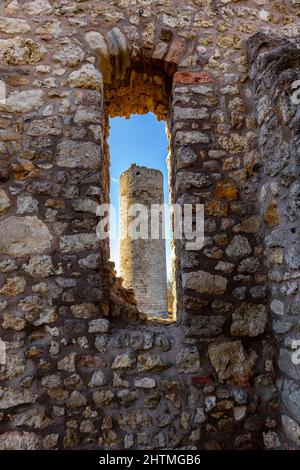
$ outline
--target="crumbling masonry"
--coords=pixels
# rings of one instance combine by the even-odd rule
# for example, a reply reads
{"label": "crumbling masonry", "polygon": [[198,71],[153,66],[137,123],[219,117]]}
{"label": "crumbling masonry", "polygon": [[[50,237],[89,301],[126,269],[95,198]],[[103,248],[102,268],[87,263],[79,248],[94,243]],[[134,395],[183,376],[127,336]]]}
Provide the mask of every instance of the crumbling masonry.
{"label": "crumbling masonry", "polygon": [[[172,448],[221,449],[298,448],[300,436],[300,371],[298,350],[300,337],[299,280],[300,264],[299,241],[299,133],[300,25],[298,0],[184,0],[73,0],[2,0],[0,7],[0,55],[1,93],[5,84],[6,98],[0,101],[0,213],[0,333],[7,355],[0,368],[0,449],[75,449]],[[172,202],[205,204],[205,245],[199,252],[186,251],[184,239],[175,242],[176,322],[168,325],[147,320],[136,307],[136,300],[115,275],[107,240],[101,241],[96,237],[96,209],[98,202],[109,202],[109,178],[108,117],[150,112],[167,121],[170,141],[169,170]]]}

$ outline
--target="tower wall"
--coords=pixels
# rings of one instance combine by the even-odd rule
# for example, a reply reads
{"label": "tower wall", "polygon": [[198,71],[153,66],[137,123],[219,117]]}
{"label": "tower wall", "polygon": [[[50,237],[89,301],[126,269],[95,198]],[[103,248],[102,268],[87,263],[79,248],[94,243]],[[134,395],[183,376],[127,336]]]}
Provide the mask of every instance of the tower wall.
{"label": "tower wall", "polygon": [[[120,180],[121,235],[120,247],[121,275],[123,277],[125,287],[134,289],[138,307],[143,312],[149,314],[154,314],[167,312],[167,287],[165,241],[162,236],[163,232],[163,220],[161,216],[159,219],[159,239],[151,239],[151,205],[156,203],[160,205],[164,203],[163,189],[163,176],[160,171],[143,167],[132,165],[129,169],[122,174]],[[131,215],[129,209],[132,204],[142,204],[147,207],[149,216],[148,219],[148,239],[139,238],[134,241],[126,232],[126,226],[133,222],[136,217]]]}

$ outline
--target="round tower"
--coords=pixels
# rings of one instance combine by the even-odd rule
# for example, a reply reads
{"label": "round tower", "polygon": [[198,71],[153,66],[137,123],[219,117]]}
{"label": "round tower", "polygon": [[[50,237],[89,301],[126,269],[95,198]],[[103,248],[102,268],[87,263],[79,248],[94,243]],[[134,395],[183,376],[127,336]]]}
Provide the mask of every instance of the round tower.
{"label": "round tower", "polygon": [[[149,315],[159,315],[167,312],[167,286],[166,263],[165,240],[163,236],[163,217],[156,218],[151,210],[153,204],[160,205],[164,204],[163,185],[163,176],[161,171],[138,166],[134,164],[122,174],[120,180],[120,232],[121,236],[120,245],[120,268],[125,287],[134,289],[139,310]],[[128,234],[128,229],[135,218],[128,209],[134,204],[142,204],[148,209],[148,239],[132,239]],[[151,236],[151,214],[153,222],[158,219],[158,223],[154,224],[156,228],[158,237],[154,240]]]}

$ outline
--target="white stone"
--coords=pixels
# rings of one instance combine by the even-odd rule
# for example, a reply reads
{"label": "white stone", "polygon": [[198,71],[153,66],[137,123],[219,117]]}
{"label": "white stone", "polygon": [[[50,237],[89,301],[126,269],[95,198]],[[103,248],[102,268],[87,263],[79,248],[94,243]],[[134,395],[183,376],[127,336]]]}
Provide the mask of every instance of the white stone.
{"label": "white stone", "polygon": [[17,199],[17,211],[16,211],[18,215],[22,215],[28,213],[37,213],[39,208],[38,205],[38,201],[31,196],[19,196]]}
{"label": "white stone", "polygon": [[75,71],[71,73],[68,79],[69,83],[71,87],[83,88],[101,90],[102,86],[102,73],[91,64],[84,64],[80,69]]}
{"label": "white stone", "polygon": [[30,15],[38,15],[42,14],[44,15],[48,15],[52,13],[53,9],[51,5],[48,1],[49,0],[36,0],[25,4],[23,7],[26,13]]}
{"label": "white stone", "polygon": [[0,103],[0,111],[12,112],[13,113],[21,113],[30,112],[37,109],[43,105],[43,90],[27,90],[25,91],[15,91],[8,95],[4,103]]}
{"label": "white stone", "polygon": [[23,266],[22,268],[33,277],[36,278],[44,278],[54,274],[54,268],[52,262],[51,256],[45,255],[33,255],[30,259],[28,264]]}
{"label": "white stone", "polygon": [[155,379],[148,377],[144,377],[144,378],[137,380],[134,382],[134,386],[138,388],[142,388],[149,389],[154,388],[156,387],[156,383]]}
{"label": "white stone", "polygon": [[18,19],[12,18],[0,17],[0,32],[12,34],[21,33],[21,34],[26,33],[28,33],[31,29],[30,25],[24,20],[23,20],[19,18]]}
{"label": "white stone", "polygon": [[75,252],[93,249],[97,249],[99,246],[99,240],[96,235],[97,234],[91,233],[81,233],[79,234],[62,236],[59,240],[60,250],[63,253]]}
{"label": "white stone", "polygon": [[219,295],[225,293],[227,286],[227,279],[224,277],[216,275],[213,275],[205,271],[200,270],[196,272],[183,273],[183,287],[186,288],[191,289],[199,293],[203,293]]}
{"label": "white stone", "polygon": [[270,307],[272,311],[272,312],[278,315],[283,315],[284,313],[284,303],[282,301],[275,299],[273,300],[272,301]]}
{"label": "white stone", "polygon": [[97,387],[102,386],[106,384],[106,381],[104,373],[100,370],[98,370],[94,372],[92,377],[88,385],[90,387]]}
{"label": "white stone", "polygon": [[34,216],[16,217],[12,216],[0,222],[0,254],[5,254],[18,257],[24,256],[28,254],[41,253],[50,248],[52,237],[47,227],[38,217]]}
{"label": "white stone", "polygon": [[59,62],[66,66],[74,67],[83,61],[85,55],[83,50],[80,47],[73,44],[68,44],[57,50],[53,56],[54,60]]}
{"label": "white stone", "polygon": [[108,331],[110,323],[108,320],[104,319],[97,319],[89,322],[89,326],[88,331],[90,333],[105,333]]}

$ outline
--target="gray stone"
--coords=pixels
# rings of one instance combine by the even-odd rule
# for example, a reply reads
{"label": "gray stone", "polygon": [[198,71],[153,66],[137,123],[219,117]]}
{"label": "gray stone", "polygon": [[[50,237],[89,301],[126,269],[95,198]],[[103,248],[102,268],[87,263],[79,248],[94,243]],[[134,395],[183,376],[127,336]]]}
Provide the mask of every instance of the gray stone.
{"label": "gray stone", "polygon": [[22,389],[6,388],[0,388],[0,409],[8,409],[19,405],[31,403],[35,403],[37,396],[30,391],[26,389],[20,390]]}
{"label": "gray stone", "polygon": [[[99,240],[96,235],[97,234],[91,233],[81,233],[79,234],[62,236],[59,240],[60,250],[63,253],[78,252],[86,250],[93,250],[99,248]],[[1,244],[1,237],[0,242]]]}
{"label": "gray stone", "polygon": [[270,305],[270,307],[272,312],[278,315],[284,315],[284,303],[281,301],[277,299],[273,299]]}
{"label": "gray stone", "polygon": [[176,365],[179,371],[185,373],[194,373],[198,371],[199,371],[200,365],[200,356],[198,351],[196,347],[193,347],[189,348],[184,348],[178,351],[176,358]]}
{"label": "gray stone", "polygon": [[39,208],[38,201],[31,196],[18,196],[17,201],[17,211],[16,211],[18,215],[22,215],[28,213],[37,213]]}
{"label": "gray stone", "polygon": [[150,377],[144,377],[144,378],[136,380],[134,383],[134,386],[138,388],[150,389],[156,387],[156,380]]}
{"label": "gray stone", "polygon": [[282,415],[281,418],[283,429],[289,439],[295,444],[299,445],[300,443],[300,428],[299,424],[288,416],[286,415]]}
{"label": "gray stone", "polygon": [[23,265],[22,269],[23,269],[34,278],[44,278],[53,275],[55,271],[54,270],[54,265],[53,267],[51,256],[45,255],[33,255],[30,259],[27,265]]}
{"label": "gray stone", "polygon": [[300,424],[300,409],[299,405],[300,401],[300,385],[292,381],[293,380],[284,379],[282,386],[282,396],[283,402],[291,416],[294,419]]}
{"label": "gray stone", "polygon": [[294,359],[297,355],[298,353],[294,351],[292,352],[289,351],[281,348],[280,351],[278,362],[280,370],[285,373],[290,377],[296,380],[300,380],[300,370],[298,362]]}
{"label": "gray stone", "polygon": [[225,251],[227,256],[229,257],[238,258],[242,257],[251,253],[252,249],[246,237],[240,235],[236,235],[231,241],[227,247]]}
{"label": "gray stone", "polygon": [[213,275],[205,271],[196,271],[198,272],[183,273],[182,277],[183,281],[183,287],[186,289],[191,289],[199,293],[205,293],[209,294],[218,295],[222,294],[226,291],[227,285],[227,278],[216,275]]}
{"label": "gray stone", "polygon": [[135,357],[129,352],[116,356],[112,364],[112,369],[125,369],[132,368],[134,365],[136,361]]}
{"label": "gray stone", "polygon": [[33,0],[35,1],[27,2],[23,7],[25,12],[29,15],[41,15],[39,14],[46,15],[52,13],[53,9],[51,5],[48,0]]}
{"label": "gray stone", "polygon": [[76,141],[65,139],[58,144],[57,148],[56,161],[58,166],[72,168],[88,168],[96,170],[100,168],[100,147],[95,144],[91,142],[84,142],[80,143]]}
{"label": "gray stone", "polygon": [[97,319],[89,322],[89,326],[88,331],[90,333],[105,333],[108,331],[110,323],[108,320],[104,319]]}
{"label": "gray stone", "polygon": [[54,53],[53,58],[54,60],[59,62],[63,64],[62,65],[71,67],[75,67],[77,65],[82,62],[85,56],[84,52],[80,47],[73,44],[69,44],[60,48]]}
{"label": "gray stone", "polygon": [[92,387],[97,387],[105,385],[107,382],[105,375],[101,370],[98,370],[94,372],[90,381],[88,385],[89,387],[94,388]]}
{"label": "gray stone", "polygon": [[0,450],[8,450],[12,451],[21,450],[36,450],[38,445],[39,438],[37,434],[30,432],[9,431],[1,434],[0,437]]}
{"label": "gray stone", "polygon": [[254,337],[264,332],[267,322],[267,310],[266,305],[260,304],[244,303],[233,313],[232,317],[233,321],[231,327],[231,334],[235,336],[247,336]]}

